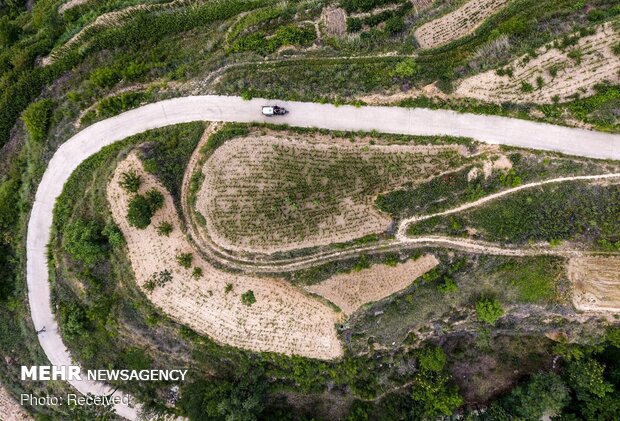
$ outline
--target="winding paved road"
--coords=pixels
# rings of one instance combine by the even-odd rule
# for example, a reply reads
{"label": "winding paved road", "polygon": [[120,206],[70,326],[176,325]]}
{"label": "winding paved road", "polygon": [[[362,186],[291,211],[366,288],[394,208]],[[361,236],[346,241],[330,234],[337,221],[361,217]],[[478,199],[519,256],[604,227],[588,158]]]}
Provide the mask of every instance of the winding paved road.
{"label": "winding paved road", "polygon": [[[37,332],[44,329],[37,337],[52,365],[68,365],[72,363],[70,353],[63,344],[51,306],[46,247],[50,239],[53,206],[69,177],[81,162],[107,145],[147,130],[175,124],[196,121],[262,122],[283,123],[300,127],[315,127],[335,130],[364,131],[420,135],[445,135],[469,137],[483,142],[562,152],[568,154],[595,158],[620,159],[620,135],[607,134],[501,117],[466,114],[443,110],[411,109],[392,107],[357,107],[295,102],[278,102],[291,112],[285,117],[267,118],[261,115],[260,106],[274,101],[257,99],[245,101],[238,97],[200,96],[177,98],[147,105],[94,124],[79,132],[60,147],[51,159],[38,188],[29,221],[27,239],[27,286],[32,319]],[[104,384],[87,381],[71,381],[72,385],[82,393],[109,394],[114,392]],[[116,407],[118,414],[129,419],[137,419],[138,410],[121,405]]]}

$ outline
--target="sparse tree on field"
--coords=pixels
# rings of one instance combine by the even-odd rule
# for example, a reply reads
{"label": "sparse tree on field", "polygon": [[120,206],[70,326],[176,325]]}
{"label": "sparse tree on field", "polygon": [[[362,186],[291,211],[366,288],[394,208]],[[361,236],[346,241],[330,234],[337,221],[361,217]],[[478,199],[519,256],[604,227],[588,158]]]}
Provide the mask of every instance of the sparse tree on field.
{"label": "sparse tree on field", "polygon": [[118,184],[129,193],[137,193],[142,183],[142,177],[133,170],[129,170],[121,174],[121,179]]}
{"label": "sparse tree on field", "polygon": [[256,302],[256,299],[252,290],[248,290],[248,291],[242,294],[241,299],[244,305],[250,306]]}
{"label": "sparse tree on field", "polygon": [[157,226],[157,231],[158,235],[168,237],[169,235],[173,230],[173,226],[170,222],[164,221]]}
{"label": "sparse tree on field", "polygon": [[189,269],[191,266],[193,259],[193,254],[191,253],[182,253],[176,256],[176,258],[178,263],[184,268]]}

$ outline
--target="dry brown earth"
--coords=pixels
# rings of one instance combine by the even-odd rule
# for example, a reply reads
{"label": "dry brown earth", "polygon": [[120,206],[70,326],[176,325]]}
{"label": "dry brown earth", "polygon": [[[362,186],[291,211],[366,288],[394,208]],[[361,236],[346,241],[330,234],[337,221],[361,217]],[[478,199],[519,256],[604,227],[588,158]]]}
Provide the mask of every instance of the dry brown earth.
{"label": "dry brown earth", "polygon": [[[268,351],[324,359],[333,359],[343,355],[334,325],[340,317],[331,308],[281,280],[229,274],[212,267],[195,252],[179,229],[180,223],[170,195],[166,193],[164,207],[156,213],[150,226],[143,230],[129,226],[126,217],[129,199],[128,195],[118,184],[121,174],[131,168],[141,174],[143,179],[142,192],[152,188],[165,192],[164,187],[151,175],[145,173],[139,160],[134,153],[119,164],[108,186],[107,195],[113,217],[125,235],[130,259],[137,283],[154,304],[170,317],[200,333],[208,335],[218,342],[255,351]],[[144,288],[151,275],[165,270],[172,271],[172,281],[150,293]],[[193,253],[193,266],[202,268],[203,276],[197,280],[191,276],[191,269],[183,269],[176,261],[176,256],[181,253]],[[175,229],[168,237],[158,235],[155,227],[163,221],[170,221]],[[249,290],[253,291],[256,301],[252,306],[242,304],[241,295]],[[232,289],[226,293],[227,285],[231,285]]]}
{"label": "dry brown earth", "polygon": [[573,302],[576,308],[584,311],[607,312],[620,312],[620,258],[616,257],[586,257],[570,259],[568,266],[568,276],[573,285]]}
{"label": "dry brown earth", "polygon": [[334,36],[342,36],[346,34],[346,15],[345,11],[341,8],[328,7],[323,10],[321,16],[321,20],[324,24],[327,35]]}
{"label": "dry brown earth", "polygon": [[485,20],[507,4],[511,0],[471,0],[452,12],[426,23],[419,28],[413,33],[421,48],[425,49],[438,47],[474,32]]}
{"label": "dry brown earth", "polygon": [[416,279],[436,266],[439,262],[434,255],[427,254],[417,259],[411,259],[406,262],[396,266],[378,265],[356,272],[338,274],[318,284],[307,287],[308,291],[320,295],[340,307],[346,315],[350,315],[365,304],[383,299],[407,287]]}
{"label": "dry brown earth", "polygon": [[319,142],[294,135],[290,136],[255,135],[231,140],[216,150],[203,167],[205,180],[197,196],[196,208],[206,219],[206,231],[214,243],[227,250],[269,253],[349,241],[369,234],[387,231],[392,219],[375,209],[374,200],[378,193],[400,186],[405,182],[418,182],[450,170],[466,161],[467,149],[458,145],[368,145],[342,139]]}
{"label": "dry brown earth", "polygon": [[15,400],[6,390],[3,386],[0,385],[0,421],[17,421],[34,420]]}
{"label": "dry brown earth", "polygon": [[[486,102],[551,103],[555,97],[561,101],[569,100],[571,95],[590,96],[594,91],[594,85],[606,81],[616,84],[620,83],[620,56],[612,52],[612,47],[620,42],[620,33],[613,28],[612,24],[606,24],[599,27],[596,34],[581,38],[576,46],[568,48],[564,51],[548,46],[538,49],[536,58],[528,60],[526,55],[515,60],[509,66],[513,72],[513,76],[498,76],[496,71],[488,71],[465,79],[458,87],[455,93],[458,97],[475,98]],[[582,55],[580,65],[575,59],[568,56],[572,51],[581,51]],[[523,92],[523,83],[527,83],[535,88],[532,92]],[[540,89],[537,84],[537,78],[542,78],[544,85]],[[554,77],[551,72],[558,72]]]}

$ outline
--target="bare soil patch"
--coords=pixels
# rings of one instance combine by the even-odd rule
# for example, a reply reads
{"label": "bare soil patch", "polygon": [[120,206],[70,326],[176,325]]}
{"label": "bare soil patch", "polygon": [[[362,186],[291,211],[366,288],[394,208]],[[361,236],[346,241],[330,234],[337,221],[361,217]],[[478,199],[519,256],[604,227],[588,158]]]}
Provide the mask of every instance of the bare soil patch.
{"label": "bare soil patch", "polygon": [[334,36],[342,36],[346,34],[346,15],[345,11],[341,8],[328,7],[323,10],[321,16],[321,20],[324,24],[327,35]]}
{"label": "bare soil patch", "polygon": [[564,101],[570,100],[572,95],[577,94],[582,97],[592,95],[596,84],[607,81],[613,84],[620,84],[620,56],[614,54],[612,47],[620,41],[620,33],[609,23],[599,27],[595,34],[581,38],[575,46],[562,50],[551,45],[544,46],[537,50],[537,58],[531,59],[526,55],[515,60],[506,66],[512,70],[513,75],[500,76],[494,71],[488,71],[463,80],[455,92],[455,96],[473,98],[488,102],[551,103],[555,100]]}
{"label": "bare soil patch", "polygon": [[[341,345],[336,334],[335,325],[339,317],[331,308],[282,280],[230,274],[216,269],[203,259],[193,249],[180,230],[180,222],[171,197],[154,177],[143,170],[141,163],[135,154],[131,154],[119,164],[108,186],[107,195],[113,217],[121,229],[127,242],[128,252],[137,283],[154,304],[170,317],[200,333],[208,335],[218,342],[250,350],[276,352],[290,355],[294,354],[321,359],[332,359],[342,356]],[[163,208],[157,211],[150,226],[143,230],[129,226],[126,217],[130,197],[119,185],[121,174],[131,169],[140,174],[143,180],[140,193],[155,188],[164,193],[165,199]],[[171,272],[171,280],[150,292],[144,287],[153,275],[167,270]],[[175,227],[168,237],[157,235],[156,227],[165,220]],[[191,268],[185,269],[179,265],[176,257],[182,253],[193,253]],[[252,305],[243,304],[241,296],[248,291],[252,291],[256,300]],[[192,277],[194,267],[202,268],[203,274],[198,278]]]}
{"label": "bare soil patch", "polygon": [[206,231],[215,244],[228,250],[266,253],[318,246],[347,241],[387,230],[391,222],[390,218],[376,209],[373,202],[378,194],[407,182],[419,182],[438,175],[467,160],[468,151],[461,145],[375,145],[332,139],[327,143],[296,135],[255,135],[231,140],[216,150],[203,167],[205,180],[198,194],[196,209],[206,218]]}
{"label": "bare soil patch", "polygon": [[426,23],[418,28],[414,33],[415,37],[422,49],[434,48],[443,45],[474,32],[485,20],[509,2],[509,0],[471,0],[452,12]]}
{"label": "bare soil patch", "polygon": [[584,258],[575,258],[570,260],[568,266],[568,276],[573,285],[573,303],[577,309],[585,311],[608,312],[620,312],[620,258],[616,257],[586,257]]}
{"label": "bare soil patch", "polygon": [[0,387],[0,420],[5,421],[17,421],[34,420],[15,400],[6,390],[1,384]]}
{"label": "bare soil patch", "polygon": [[406,262],[396,266],[376,265],[360,271],[336,275],[321,283],[307,287],[308,291],[322,296],[335,304],[342,309],[345,314],[350,315],[365,304],[383,299],[407,287],[416,279],[436,266],[439,262],[434,255],[427,254],[417,259],[411,259]]}

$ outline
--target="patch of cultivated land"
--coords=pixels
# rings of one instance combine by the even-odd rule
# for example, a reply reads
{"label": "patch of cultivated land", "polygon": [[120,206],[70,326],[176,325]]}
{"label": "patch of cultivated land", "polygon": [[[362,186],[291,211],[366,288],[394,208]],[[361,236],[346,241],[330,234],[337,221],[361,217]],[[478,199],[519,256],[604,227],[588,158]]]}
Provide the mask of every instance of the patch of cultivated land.
{"label": "patch of cultivated land", "polygon": [[[212,267],[195,252],[179,229],[180,223],[171,197],[157,180],[143,170],[141,162],[134,153],[119,164],[108,186],[107,195],[113,217],[125,236],[129,255],[137,284],[158,308],[175,320],[221,343],[255,351],[268,351],[324,359],[333,359],[342,355],[342,349],[336,334],[335,325],[339,317],[331,308],[281,280],[229,274]],[[144,231],[130,226],[126,218],[130,196],[118,185],[122,174],[132,169],[142,175],[141,194],[153,188],[165,193],[164,207],[157,211],[150,224]],[[161,287],[157,287],[150,293],[145,286],[154,274],[160,274],[164,271],[171,271],[171,279]],[[193,253],[192,266],[188,270],[179,265],[176,258],[182,253]],[[156,228],[163,221],[170,222],[174,228],[168,237],[158,235]],[[252,291],[256,301],[251,305],[242,303],[242,294]],[[195,267],[200,267],[204,273],[198,278],[191,276]]]}
{"label": "patch of cultivated land", "polygon": [[577,309],[585,311],[599,311],[620,312],[620,257],[588,257],[586,258],[575,258],[570,260],[568,266],[568,272],[569,278],[573,285],[573,303]]}
{"label": "patch of cultivated land", "polygon": [[258,135],[230,140],[216,150],[203,167],[205,180],[198,194],[196,208],[206,219],[206,231],[215,244],[230,250],[269,253],[349,241],[369,234],[387,231],[392,219],[375,208],[374,201],[378,194],[408,182],[427,180],[470,160],[466,147],[458,145],[373,145],[363,141],[352,142],[344,139],[323,139],[295,135]]}
{"label": "patch of cultivated land", "polygon": [[450,13],[426,23],[418,28],[414,33],[414,35],[420,46],[425,49],[438,47],[465,36],[473,32],[489,17],[509,2],[509,0],[470,0],[462,6]]}
{"label": "patch of cultivated land", "polygon": [[379,264],[360,271],[341,274],[336,275],[321,283],[307,287],[308,291],[320,295],[340,307],[346,315],[350,315],[365,304],[380,300],[406,288],[416,279],[436,266],[439,262],[434,255],[428,254],[416,259],[411,259],[404,263],[393,266]]}
{"label": "patch of cultivated land", "polygon": [[6,390],[3,386],[0,385],[0,420],[5,421],[17,421],[34,420],[13,398]]}
{"label": "patch of cultivated land", "polygon": [[499,76],[495,71],[488,71],[466,79],[457,87],[456,96],[475,98],[486,102],[551,103],[555,100],[568,101],[571,95],[578,94],[582,97],[592,95],[596,84],[606,81],[615,84],[620,83],[620,55],[615,54],[611,48],[620,42],[620,34],[614,29],[612,24],[606,24],[599,27],[595,34],[581,38],[576,45],[562,50],[549,45],[538,49],[536,58],[530,60],[527,55],[515,60],[506,67],[512,69],[512,75]]}
{"label": "patch of cultivated land", "polygon": [[342,36],[346,34],[346,13],[342,8],[328,7],[323,10],[321,16],[321,20],[324,24],[326,33],[331,36]]}

